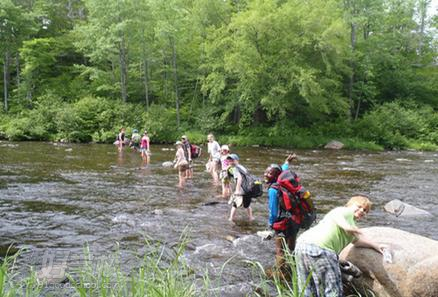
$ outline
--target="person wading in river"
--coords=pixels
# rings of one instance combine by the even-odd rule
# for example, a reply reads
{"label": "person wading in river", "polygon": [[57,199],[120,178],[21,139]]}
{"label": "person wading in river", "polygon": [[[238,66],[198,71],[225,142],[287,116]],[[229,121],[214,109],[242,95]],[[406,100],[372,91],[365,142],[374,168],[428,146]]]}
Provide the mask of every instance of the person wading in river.
{"label": "person wading in river", "polygon": [[208,143],[208,147],[209,159],[208,161],[209,165],[209,169],[213,179],[214,185],[219,185],[219,173],[221,169],[220,156],[220,147],[219,143],[215,140],[214,135],[210,133],[207,137]]}
{"label": "person wading in river", "polygon": [[253,221],[254,219],[251,206],[250,207],[251,202],[251,198],[246,196],[243,188],[244,176],[242,176],[249,173],[246,168],[239,164],[239,157],[235,154],[230,154],[227,158],[229,162],[230,168],[228,169],[232,172],[235,182],[235,187],[234,194],[230,198],[229,202],[232,206],[230,213],[229,221],[234,222],[236,212],[239,207],[243,206],[247,210],[248,216],[249,221]]}
{"label": "person wading in river", "polygon": [[221,150],[221,158],[220,156],[221,164],[221,168],[220,177],[222,185],[222,197],[226,199],[229,199],[231,195],[231,182],[230,177],[228,171],[231,162],[230,162],[228,158],[230,155],[230,150],[228,146],[229,145],[222,145]]}
{"label": "person wading in river", "polygon": [[141,156],[143,160],[145,163],[149,163],[150,159],[150,139],[149,139],[147,131],[145,130],[143,135],[140,141],[140,148]]}
{"label": "person wading in river", "polygon": [[189,163],[188,168],[186,171],[186,177],[187,179],[191,179],[193,176],[193,166],[191,152],[191,144],[188,139],[189,138],[185,135],[184,134],[181,138],[183,148],[185,157],[188,162]]}
{"label": "person wading in river", "polygon": [[118,151],[122,153],[123,147],[125,144],[125,128],[122,127],[119,131],[119,135],[118,133],[116,141],[115,143],[118,148]]}
{"label": "person wading in river", "polygon": [[183,188],[185,184],[186,178],[186,171],[188,167],[188,162],[185,157],[183,147],[183,145],[181,141],[177,141],[175,144],[177,149],[174,162],[174,167],[178,172],[179,182],[178,186],[179,188]]}

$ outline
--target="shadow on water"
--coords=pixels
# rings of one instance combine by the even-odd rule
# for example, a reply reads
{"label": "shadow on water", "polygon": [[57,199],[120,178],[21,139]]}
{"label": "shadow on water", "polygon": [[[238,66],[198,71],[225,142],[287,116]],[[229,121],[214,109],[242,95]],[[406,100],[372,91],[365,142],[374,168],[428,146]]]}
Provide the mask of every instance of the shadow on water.
{"label": "shadow on water", "polygon": [[[236,225],[228,222],[229,206],[219,195],[221,190],[212,185],[210,176],[204,172],[206,156],[194,163],[195,178],[182,190],[178,190],[176,172],[171,168],[162,168],[162,162],[173,160],[175,152],[171,146],[152,146],[151,164],[144,164],[138,154],[127,150],[120,154],[112,145],[56,145],[49,143],[23,143],[0,144],[0,212],[0,230],[2,247],[14,241],[32,251],[32,259],[25,254],[20,259],[23,263],[41,265],[41,255],[48,251],[82,254],[84,244],[88,243],[95,256],[104,255],[113,250],[116,242],[128,254],[126,264],[136,266],[135,258],[128,255],[145,253],[144,237],[170,245],[177,243],[183,230],[188,228],[190,240],[185,256],[188,264],[199,276],[207,270],[214,286],[244,286],[251,278],[251,269],[242,261],[249,260],[260,261],[265,267],[273,264],[274,247],[272,241],[263,241],[254,233],[267,227],[267,214],[266,196],[260,197],[252,204],[256,221],[248,223],[245,210],[238,209]],[[385,152],[379,153],[317,150],[296,151],[300,162],[291,166],[302,178],[302,182],[314,195],[321,215],[334,207],[344,204],[351,195],[361,193],[371,196],[375,207],[361,226],[378,225],[390,226],[438,239],[437,217],[438,213],[436,194],[438,190],[438,158],[436,153],[405,152]],[[281,162],[289,151],[282,149],[252,148],[232,148],[241,157],[241,163],[250,169],[252,173],[261,176],[267,164]],[[402,220],[383,213],[382,206],[391,199],[399,199],[432,212],[435,217],[429,220]],[[239,296],[225,293],[220,296]]]}

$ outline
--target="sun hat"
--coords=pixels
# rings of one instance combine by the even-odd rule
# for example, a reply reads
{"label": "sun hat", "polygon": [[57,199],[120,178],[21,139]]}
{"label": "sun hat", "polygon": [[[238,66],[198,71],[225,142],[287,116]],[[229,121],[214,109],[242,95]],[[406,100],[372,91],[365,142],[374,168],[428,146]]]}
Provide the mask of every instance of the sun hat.
{"label": "sun hat", "polygon": [[224,150],[229,151],[231,150],[229,148],[228,145],[222,145],[221,148],[222,151],[226,151]]}
{"label": "sun hat", "polygon": [[182,145],[182,142],[180,141],[176,141],[175,145]]}
{"label": "sun hat", "polygon": [[181,139],[187,139],[187,137],[188,136],[185,135],[181,136]]}
{"label": "sun hat", "polygon": [[133,133],[138,133],[138,130],[137,129],[133,129]]}

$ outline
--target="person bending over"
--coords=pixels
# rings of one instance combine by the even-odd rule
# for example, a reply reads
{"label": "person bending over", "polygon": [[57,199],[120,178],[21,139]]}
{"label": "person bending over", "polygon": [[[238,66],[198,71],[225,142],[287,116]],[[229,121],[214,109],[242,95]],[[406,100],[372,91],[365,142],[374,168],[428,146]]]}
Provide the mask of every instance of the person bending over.
{"label": "person bending over", "polygon": [[342,281],[338,255],[349,243],[353,243],[357,247],[371,248],[377,252],[382,254],[387,245],[379,244],[366,237],[356,225],[356,221],[360,220],[369,212],[371,205],[370,200],[364,196],[353,196],[345,206],[336,208],[327,213],[319,223],[299,236],[295,250],[298,279],[298,284],[300,292],[304,291],[304,297],[317,296],[343,297],[343,292]]}

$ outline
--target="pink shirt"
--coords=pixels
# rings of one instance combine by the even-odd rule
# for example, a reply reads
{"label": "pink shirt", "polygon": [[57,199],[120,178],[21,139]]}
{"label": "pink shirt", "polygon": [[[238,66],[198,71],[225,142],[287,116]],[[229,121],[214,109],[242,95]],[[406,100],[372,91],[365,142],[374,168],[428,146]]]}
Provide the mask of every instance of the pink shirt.
{"label": "pink shirt", "polygon": [[149,147],[149,137],[145,136],[144,135],[141,139],[141,143],[140,147],[143,148],[148,149]]}

